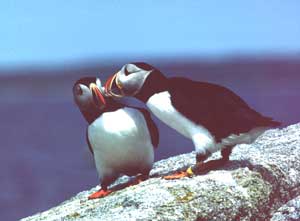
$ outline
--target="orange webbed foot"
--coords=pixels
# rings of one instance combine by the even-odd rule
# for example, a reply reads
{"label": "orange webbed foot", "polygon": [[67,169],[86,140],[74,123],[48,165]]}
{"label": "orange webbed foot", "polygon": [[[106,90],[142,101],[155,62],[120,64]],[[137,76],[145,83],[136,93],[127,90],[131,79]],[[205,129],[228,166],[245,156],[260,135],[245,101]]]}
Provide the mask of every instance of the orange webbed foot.
{"label": "orange webbed foot", "polygon": [[185,177],[189,177],[193,176],[194,173],[193,172],[191,167],[190,167],[185,171],[180,171],[170,175],[164,176],[163,178],[167,180],[171,180],[180,179]]}
{"label": "orange webbed foot", "polygon": [[104,190],[102,189],[92,194],[88,197],[89,200],[93,199],[102,198],[108,195],[114,191],[108,190]]}

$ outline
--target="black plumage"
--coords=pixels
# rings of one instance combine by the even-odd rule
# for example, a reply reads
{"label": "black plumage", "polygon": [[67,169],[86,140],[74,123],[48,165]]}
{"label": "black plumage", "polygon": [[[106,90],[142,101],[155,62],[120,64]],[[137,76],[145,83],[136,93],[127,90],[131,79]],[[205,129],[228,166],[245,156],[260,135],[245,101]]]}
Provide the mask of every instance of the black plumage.
{"label": "black plumage", "polygon": [[159,131],[155,123],[151,117],[151,115],[148,110],[144,109],[146,108],[141,108],[129,106],[130,108],[134,108],[137,109],[143,114],[147,124],[148,129],[150,133],[152,143],[155,148],[157,148],[159,143]]}
{"label": "black plumage", "polygon": [[148,64],[140,62],[134,64],[145,70],[153,70],[136,96],[136,97],[146,103],[151,96],[159,92],[168,91],[171,96],[171,101],[174,108],[186,117],[197,124],[200,124],[209,130],[214,136],[218,143],[223,138],[225,138],[232,134],[236,134],[245,133],[256,127],[275,127],[280,126],[281,123],[273,120],[272,118],[264,116],[253,109],[239,96],[227,88],[216,84],[205,82],[195,81],[182,77],[166,77],[157,69]]}
{"label": "black plumage", "polygon": [[256,127],[275,127],[280,125],[280,123],[262,115],[250,107],[244,100],[227,88],[215,84],[204,82],[197,82],[186,78],[178,77],[168,78],[168,90],[171,96],[172,105],[181,113],[189,119],[198,124],[200,124],[207,128],[215,137],[217,142],[231,134],[238,134],[247,132]]}

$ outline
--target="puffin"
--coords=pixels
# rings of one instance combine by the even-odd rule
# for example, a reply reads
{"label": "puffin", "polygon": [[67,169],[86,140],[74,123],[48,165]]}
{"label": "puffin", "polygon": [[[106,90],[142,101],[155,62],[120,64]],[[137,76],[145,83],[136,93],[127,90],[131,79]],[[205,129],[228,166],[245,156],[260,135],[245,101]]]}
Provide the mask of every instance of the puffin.
{"label": "puffin", "polygon": [[[128,96],[134,97],[145,103],[148,108],[157,118],[193,142],[196,154],[196,163],[194,167],[189,167],[186,171],[182,171],[166,177],[168,179],[175,179],[192,175],[197,173],[206,172],[213,168],[223,165],[227,162],[234,146],[238,144],[247,143],[251,143],[267,129],[279,126],[281,122],[278,122],[269,117],[264,116],[253,109],[240,97],[228,88],[212,83],[196,81],[183,77],[167,77],[158,69],[144,62],[127,63],[106,81],[105,86],[106,95],[116,98]],[[221,151],[221,159],[211,164],[204,164],[204,162],[210,155],[217,151]]]}
{"label": "puffin", "polygon": [[152,119],[150,114],[146,109],[126,106],[115,100],[110,97],[106,97],[100,79],[96,77],[83,77],[75,82],[73,89],[73,94],[74,100],[81,113],[88,124],[86,131],[86,140],[94,159],[95,165],[98,173],[101,189],[88,197],[88,199],[92,199],[104,197],[114,191],[113,189],[108,189],[108,186],[114,182],[120,175],[137,176],[136,184],[148,178],[154,162],[154,149],[157,148],[159,141],[159,135],[157,127]]}

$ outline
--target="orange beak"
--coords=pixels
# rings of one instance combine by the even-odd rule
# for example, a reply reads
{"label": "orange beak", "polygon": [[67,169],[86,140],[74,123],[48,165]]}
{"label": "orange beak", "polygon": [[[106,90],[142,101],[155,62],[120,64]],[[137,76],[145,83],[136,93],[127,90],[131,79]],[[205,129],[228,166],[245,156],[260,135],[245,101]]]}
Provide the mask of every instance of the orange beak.
{"label": "orange beak", "polygon": [[106,106],[106,102],[105,99],[100,90],[95,83],[91,83],[90,85],[90,89],[92,92],[94,97],[96,98],[95,105],[101,109],[105,107]]}
{"label": "orange beak", "polygon": [[[122,86],[117,80],[117,73],[113,75],[106,81],[105,86],[105,92],[107,95],[115,97],[119,97],[119,98],[124,96],[124,94],[122,90]],[[114,94],[113,89],[119,89],[117,90],[121,93],[119,94],[115,93]],[[115,86],[114,88],[112,87]]]}

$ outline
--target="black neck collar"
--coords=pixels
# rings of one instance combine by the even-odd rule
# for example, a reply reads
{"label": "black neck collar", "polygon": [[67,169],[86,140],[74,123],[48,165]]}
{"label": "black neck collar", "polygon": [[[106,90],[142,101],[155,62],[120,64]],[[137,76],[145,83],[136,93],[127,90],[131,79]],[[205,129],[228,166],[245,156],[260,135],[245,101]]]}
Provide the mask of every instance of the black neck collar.
{"label": "black neck collar", "polygon": [[162,92],[168,90],[167,78],[161,73],[159,71],[155,70],[152,71],[152,72],[147,78],[144,83],[144,84],[141,89],[135,97],[140,100],[146,103],[151,96],[157,93]]}
{"label": "black neck collar", "polygon": [[125,106],[111,99],[106,99],[107,103],[105,108],[101,110],[97,108],[94,106],[84,110],[80,110],[84,117],[86,121],[90,124],[92,123],[104,113],[106,112],[110,112],[115,111],[119,109],[124,107]]}

